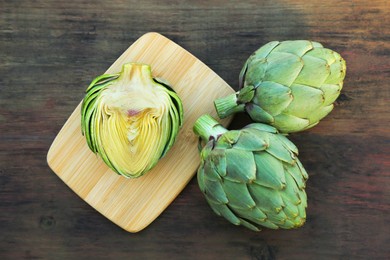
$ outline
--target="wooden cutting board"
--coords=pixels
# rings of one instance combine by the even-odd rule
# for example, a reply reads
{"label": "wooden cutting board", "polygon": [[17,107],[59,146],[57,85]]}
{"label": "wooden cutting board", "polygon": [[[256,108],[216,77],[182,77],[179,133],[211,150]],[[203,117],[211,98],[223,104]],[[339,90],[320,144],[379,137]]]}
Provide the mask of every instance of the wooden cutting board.
{"label": "wooden cutting board", "polygon": [[[127,179],[118,175],[108,168],[99,157],[90,151],[81,133],[80,120],[80,103],[76,108],[62,128],[52,144],[47,156],[48,163],[51,168],[73,191],[94,208],[113,222],[129,232],[138,232],[150,224],[174,199],[183,189],[194,175],[199,164],[198,141],[192,130],[193,125],[197,118],[203,114],[208,113],[217,118],[213,103],[214,99],[233,93],[235,91],[209,68],[199,60],[184,49],[158,33],[147,33],[140,38],[125,51],[105,73],[115,73],[120,71],[123,64],[129,62],[138,62],[151,65],[153,76],[167,80],[182,99],[184,110],[184,124],[178,135],[176,143],[163,159],[147,174],[137,179]],[[80,91],[85,91],[87,86],[80,86]],[[226,126],[229,122],[221,119],[222,124]]]}

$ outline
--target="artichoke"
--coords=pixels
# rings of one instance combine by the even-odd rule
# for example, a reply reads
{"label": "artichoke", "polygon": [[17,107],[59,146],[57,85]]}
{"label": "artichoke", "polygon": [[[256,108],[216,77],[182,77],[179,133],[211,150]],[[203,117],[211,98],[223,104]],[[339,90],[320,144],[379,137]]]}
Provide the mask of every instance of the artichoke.
{"label": "artichoke", "polygon": [[105,163],[115,172],[128,178],[135,178],[141,176],[151,169],[167,152],[173,144],[183,120],[183,107],[180,99],[170,86],[158,79],[152,77],[150,65],[134,63],[124,64],[120,73],[102,75],[93,80],[87,89],[81,110],[81,120],[82,132],[85,136],[89,148],[100,156]]}
{"label": "artichoke", "polygon": [[198,185],[204,194],[209,205],[217,215],[222,216],[235,225],[242,225],[257,232],[261,226],[273,229],[281,228],[286,229],[297,228],[304,224],[306,217],[307,198],[305,191],[305,185],[308,175],[297,157],[298,151],[295,145],[283,135],[279,134],[274,127],[259,123],[253,123],[240,130],[234,130],[228,131],[209,115],[204,115],[195,122],[194,132],[202,138],[206,143],[201,151],[201,163],[197,173]]}
{"label": "artichoke", "polygon": [[302,40],[295,41],[271,42],[263,46],[251,55],[243,67],[239,77],[240,91],[226,97],[215,100],[215,106],[219,116],[223,118],[237,112],[247,112],[254,122],[266,123],[274,126],[282,133],[298,132],[313,127],[333,109],[333,103],[339,95],[343,85],[343,80],[346,74],[346,63],[339,54],[329,49],[324,48],[320,43]]}

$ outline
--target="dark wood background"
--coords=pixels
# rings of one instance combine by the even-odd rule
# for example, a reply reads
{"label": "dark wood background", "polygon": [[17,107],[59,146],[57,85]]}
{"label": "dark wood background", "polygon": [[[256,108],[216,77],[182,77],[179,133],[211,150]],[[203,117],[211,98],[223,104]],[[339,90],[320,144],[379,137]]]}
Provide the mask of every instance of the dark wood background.
{"label": "dark wood background", "polygon": [[[272,0],[256,1],[162,1],[156,0],[134,1],[112,1],[0,0],[0,259],[280,259],[389,259],[390,229],[390,147],[389,117],[390,47],[390,1],[371,1]],[[106,70],[128,46],[143,34],[150,31],[156,31],[175,41],[203,61],[231,85],[237,89],[238,74],[245,60],[255,49],[271,40],[302,39],[316,40],[337,51],[346,59],[348,69],[344,88],[332,113],[316,127],[306,132],[290,135],[300,150],[300,158],[310,174],[307,190],[309,203],[307,224],[302,228],[290,231],[265,230],[258,233],[234,226],[213,213],[201,195],[195,178],[157,220],[146,229],[136,234],[127,233],[102,216],[73,193],[47,166],[46,155],[52,141],[70,114],[83,97],[84,90],[92,79]],[[243,126],[248,120],[235,118],[232,128]]]}

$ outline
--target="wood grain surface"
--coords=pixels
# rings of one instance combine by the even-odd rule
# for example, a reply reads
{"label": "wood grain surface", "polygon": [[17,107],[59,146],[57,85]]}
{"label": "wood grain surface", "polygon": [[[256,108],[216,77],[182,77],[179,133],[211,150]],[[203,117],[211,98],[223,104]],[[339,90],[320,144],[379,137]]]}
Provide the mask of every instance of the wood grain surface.
{"label": "wood grain surface", "polygon": [[[130,232],[137,232],[148,226],[176,197],[193,177],[199,164],[198,137],[193,132],[193,126],[196,120],[205,113],[217,118],[213,102],[216,98],[220,98],[231,94],[235,92],[231,87],[209,68],[186,50],[162,35],[154,32],[150,32],[143,35],[132,44],[110,67],[105,73],[110,74],[121,72],[123,64],[135,62],[151,65],[153,77],[160,78],[169,83],[181,99],[184,111],[183,124],[178,134],[174,145],[152,170],[143,176],[136,179],[128,179],[115,173],[97,156],[91,152],[81,131],[81,102],[75,109],[55,139],[49,150],[47,157],[48,165],[70,188],[95,209],[122,228]],[[230,123],[231,117],[220,121],[222,125],[226,126]]]}
{"label": "wood grain surface", "polygon": [[[266,259],[390,259],[390,227],[390,130],[389,106],[390,98],[390,5],[388,0],[356,1],[285,0],[231,1],[159,1],[155,0],[135,1],[85,1],[24,0],[14,1],[0,0],[0,259]],[[307,39],[318,41],[340,53],[347,60],[347,75],[343,90],[332,113],[313,129],[289,136],[300,150],[300,159],[311,176],[306,186],[309,202],[307,223],[300,229],[289,231],[264,230],[258,233],[234,226],[214,214],[205,201],[194,178],[166,210],[147,228],[136,234],[128,233],[108,220],[83,201],[54,174],[46,163],[46,154],[57,133],[82,98],[84,89],[94,77],[104,72],[131,43],[148,31],[156,31],[168,37],[192,53],[218,74],[230,85],[237,88],[238,74],[246,58],[258,47],[272,40]],[[238,128],[249,122],[246,116],[234,117],[231,128]]]}

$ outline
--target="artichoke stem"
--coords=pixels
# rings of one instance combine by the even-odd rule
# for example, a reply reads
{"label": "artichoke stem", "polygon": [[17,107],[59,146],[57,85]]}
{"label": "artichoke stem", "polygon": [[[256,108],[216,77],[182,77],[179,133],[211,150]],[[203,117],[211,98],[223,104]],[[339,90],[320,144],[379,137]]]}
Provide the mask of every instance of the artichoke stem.
{"label": "artichoke stem", "polygon": [[130,88],[130,85],[133,90],[142,89],[146,86],[148,85],[152,86],[155,84],[152,77],[150,66],[148,65],[137,63],[128,63],[123,65],[121,74],[119,78],[118,79],[122,84],[127,86],[127,88]]}
{"label": "artichoke stem", "polygon": [[237,98],[238,92],[232,94],[225,97],[219,98],[214,101],[215,108],[220,118],[225,118],[229,116],[238,112],[244,112],[245,110],[245,105],[243,104],[238,104],[238,100]]}
{"label": "artichoke stem", "polygon": [[211,139],[215,140],[221,135],[228,131],[227,129],[226,129],[221,125],[215,119],[209,115],[205,114],[198,118],[194,125],[193,129],[195,133],[196,134],[202,138],[205,142],[207,142]]}

